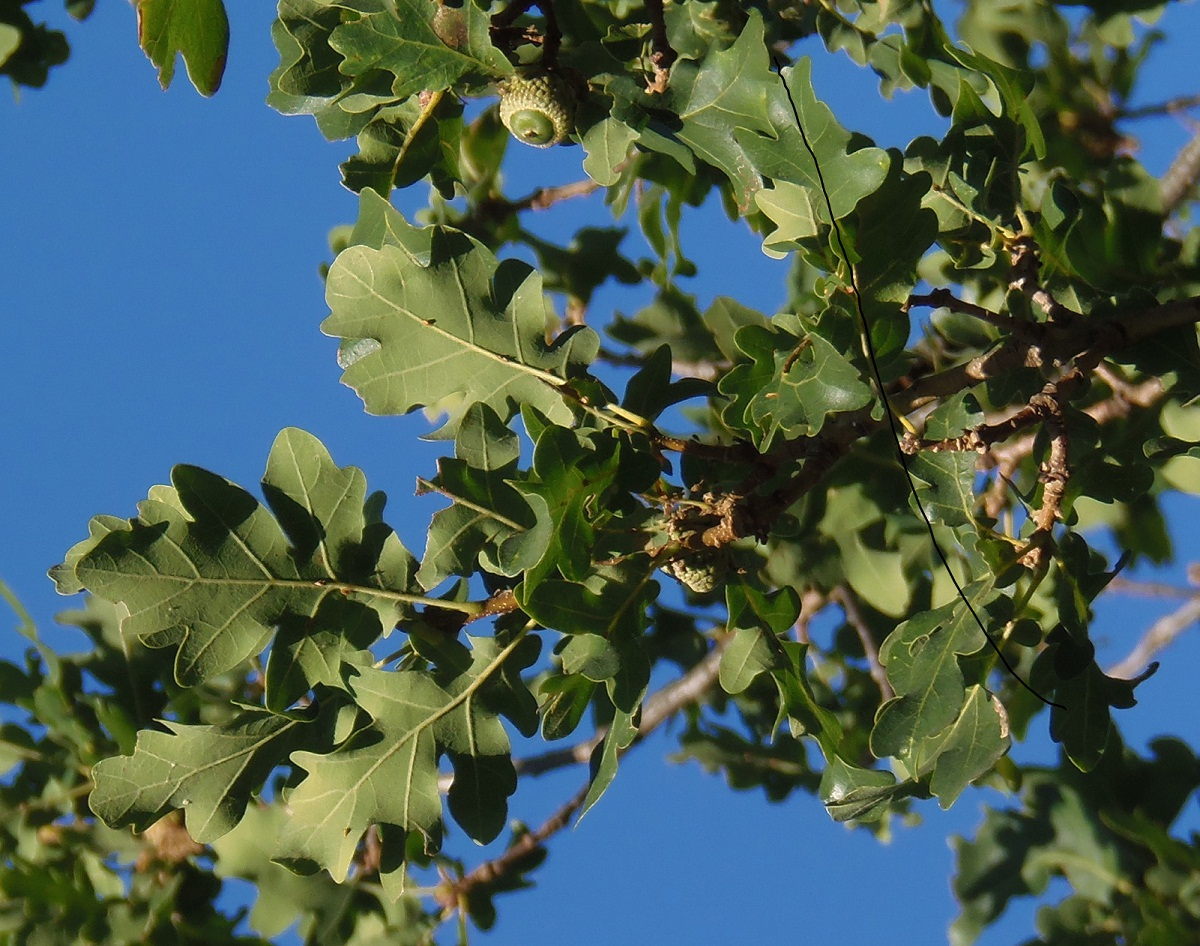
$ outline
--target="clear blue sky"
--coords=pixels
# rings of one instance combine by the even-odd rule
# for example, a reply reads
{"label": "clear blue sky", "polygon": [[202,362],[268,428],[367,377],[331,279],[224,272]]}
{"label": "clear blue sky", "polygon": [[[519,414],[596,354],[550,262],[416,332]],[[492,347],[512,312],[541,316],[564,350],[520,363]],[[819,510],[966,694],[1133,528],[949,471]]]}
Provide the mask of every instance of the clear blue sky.
{"label": "clear blue sky", "polygon": [[[412,496],[415,476],[431,474],[440,448],[416,440],[428,428],[422,418],[367,418],[355,394],[339,385],[334,343],[316,328],[326,313],[318,271],[330,228],[355,218],[356,199],[338,185],[337,163],[350,153],[350,143],[325,143],[311,119],[279,116],[265,107],[266,77],[275,64],[268,2],[231,2],[232,44],[224,86],[213,100],[202,100],[180,75],[165,94],[136,45],[133,7],[105,0],[86,24],[67,23],[73,56],[42,89],[0,102],[0,572],[54,643],[71,646],[71,636],[54,630],[53,614],[75,603],[56,597],[45,574],[99,513],[133,516],[135,503],[178,462],[199,464],[254,489],[276,431],[291,424],[316,433],[340,463],[362,466],[372,487],[389,492],[389,520],[419,555],[432,504]],[[947,884],[952,862],[946,836],[973,831],[985,793],[969,790],[949,814],[925,804],[925,823],[885,845],[831,823],[817,800],[802,795],[772,806],[759,793],[734,793],[717,777],[666,761],[673,737],[660,735],[626,759],[614,787],[578,828],[556,837],[536,890],[502,898],[498,928],[476,941],[496,946],[534,942],[691,944],[712,942],[937,943],[956,910]],[[712,207],[685,217],[684,247],[703,273],[691,288],[703,301],[726,292],[770,312],[782,301],[783,264],[762,256],[755,239]],[[876,98],[873,80],[814,45],[815,83],[844,124],[894,146],[939,126],[922,93],[889,104]],[[1164,655],[1164,667],[1120,720],[1134,746],[1161,732],[1195,739],[1200,635],[1193,632]],[[1194,47],[1200,32],[1200,9],[1190,4],[1170,10],[1162,24],[1173,37],[1154,57],[1138,102],[1197,92]],[[1114,598],[1104,604],[1095,631],[1103,660],[1116,661],[1166,603]],[[580,177],[578,150],[519,151],[510,193]],[[574,792],[584,773],[578,770],[548,776],[518,791],[512,813],[535,825]],[[1159,174],[1189,133],[1178,120],[1139,123],[1145,164]],[[1181,561],[1200,560],[1200,504],[1193,496],[1171,502]],[[535,223],[543,233],[563,237],[582,222],[604,225],[607,213],[598,195]],[[1029,911],[1019,911],[983,944],[1015,943],[1031,932]],[[591,310],[637,309],[642,297],[624,288],[599,294]],[[1041,724],[1032,744],[1016,749],[1017,758],[1053,758]],[[0,654],[10,658],[24,648],[0,618]],[[34,4],[33,13],[66,22],[55,2]],[[626,253],[640,255],[634,221]]]}

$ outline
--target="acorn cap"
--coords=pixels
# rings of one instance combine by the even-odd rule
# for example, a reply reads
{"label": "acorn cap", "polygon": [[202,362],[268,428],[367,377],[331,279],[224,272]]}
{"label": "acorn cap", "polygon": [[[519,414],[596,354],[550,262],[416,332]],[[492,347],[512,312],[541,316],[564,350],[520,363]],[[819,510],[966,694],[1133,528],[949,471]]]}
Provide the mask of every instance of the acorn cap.
{"label": "acorn cap", "polygon": [[500,90],[500,119],[514,137],[531,146],[543,148],[566,142],[574,129],[573,117],[577,104],[576,92],[565,78],[545,71],[516,76],[502,83]]}

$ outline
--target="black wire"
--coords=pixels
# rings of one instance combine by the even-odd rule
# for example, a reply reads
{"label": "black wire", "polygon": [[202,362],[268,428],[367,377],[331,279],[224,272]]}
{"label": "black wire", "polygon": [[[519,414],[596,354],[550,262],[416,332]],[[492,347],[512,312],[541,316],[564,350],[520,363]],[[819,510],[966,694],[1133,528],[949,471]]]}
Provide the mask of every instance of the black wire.
{"label": "black wire", "polygon": [[1043,696],[1021,677],[1008,660],[971,603],[950,566],[948,559],[936,537],[933,525],[918,494],[916,483],[901,445],[901,435],[897,419],[886,393],[856,277],[856,273],[845,244],[842,230],[836,218],[818,159],[806,135],[797,107],[782,71],[783,66],[778,58],[773,57],[773,61],[784,88],[803,142],[812,160],[842,259],[846,264],[865,349],[880,399],[885,409],[898,462],[905,475],[912,497],[929,534],[932,544],[943,567],[953,584],[959,598],[964,604],[1007,671],[1020,685],[1044,704],[1064,710],[1066,707]]}

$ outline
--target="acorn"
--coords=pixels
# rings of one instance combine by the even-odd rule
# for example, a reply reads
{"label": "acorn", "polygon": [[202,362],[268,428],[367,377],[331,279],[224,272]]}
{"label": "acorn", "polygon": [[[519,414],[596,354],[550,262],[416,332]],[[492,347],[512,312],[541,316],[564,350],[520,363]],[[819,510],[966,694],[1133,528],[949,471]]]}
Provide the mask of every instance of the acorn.
{"label": "acorn", "polygon": [[566,142],[574,129],[574,115],[578,102],[575,90],[567,78],[543,70],[515,76],[500,85],[500,119],[514,137],[528,145],[543,148]]}
{"label": "acorn", "polygon": [[714,550],[693,553],[669,562],[664,569],[694,593],[703,594],[713,591],[725,578],[728,572],[728,560],[720,553]]}

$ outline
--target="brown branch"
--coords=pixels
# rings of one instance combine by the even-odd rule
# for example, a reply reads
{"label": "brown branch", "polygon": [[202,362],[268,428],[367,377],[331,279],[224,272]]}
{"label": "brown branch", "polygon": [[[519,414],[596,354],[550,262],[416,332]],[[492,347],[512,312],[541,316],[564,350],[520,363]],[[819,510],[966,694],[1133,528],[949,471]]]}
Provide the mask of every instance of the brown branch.
{"label": "brown branch", "polygon": [[[1085,407],[1083,411],[1100,425],[1128,416],[1133,406],[1144,408],[1149,407],[1161,399],[1165,392],[1159,379],[1153,378],[1132,386],[1119,378],[1109,366],[1101,364],[1092,370],[1114,390],[1112,396]],[[1031,433],[1009,444],[990,448],[984,456],[983,467],[997,470],[997,478],[989,489],[984,501],[984,510],[989,517],[996,519],[1004,506],[1009,483],[1017,468],[1032,452],[1036,442],[1036,435]]]}
{"label": "brown branch", "polygon": [[1011,330],[1014,322],[1013,318],[1009,315],[992,311],[984,307],[957,298],[948,288],[937,288],[926,294],[911,294],[901,308],[905,313],[914,307],[946,308],[951,311],[972,316],[993,325]]}
{"label": "brown branch", "polygon": [[1028,550],[1021,560],[1035,571],[1042,564],[1054,525],[1061,516],[1061,507],[1070,473],[1068,462],[1069,439],[1062,410],[1063,402],[1061,393],[1053,385],[1048,385],[1045,391],[1031,400],[1031,404],[1043,412],[1044,422],[1050,441],[1049,456],[1040,468],[1039,479],[1043,486],[1041,507],[1034,513],[1035,530],[1029,539]]}
{"label": "brown branch", "polygon": [[1117,678],[1130,679],[1136,676],[1151,663],[1152,658],[1193,625],[1200,621],[1200,590],[1177,610],[1159,619],[1151,626],[1126,657],[1108,670],[1108,675]]}
{"label": "brown branch", "polygon": [[[459,910],[475,887],[493,883],[520,866],[521,862],[567,825],[586,799],[590,786],[588,782],[537,829],[521,836],[499,857],[482,863],[460,879],[444,883],[433,896],[444,909],[443,920]],[[643,740],[683,707],[700,699],[716,681],[726,638],[721,638],[709,653],[677,680],[662,689],[644,703],[637,736],[623,754]],[[534,775],[568,764],[588,761],[593,750],[605,738],[602,732],[570,749],[513,763],[519,774]],[[446,790],[450,786],[444,775],[439,781],[439,789]]]}
{"label": "brown branch", "polygon": [[462,906],[476,887],[490,885],[518,866],[522,860],[542,846],[544,842],[568,825],[571,818],[582,805],[588,794],[589,785],[585,784],[575,795],[534,831],[522,835],[499,857],[482,863],[458,880],[444,882],[433,895],[443,910],[443,922]]}
{"label": "brown branch", "polygon": [[678,55],[670,44],[665,22],[662,0],[646,0],[645,5],[651,21],[652,52],[651,61],[654,71],[654,78],[647,83],[647,91],[652,94],[664,93],[668,87],[670,66],[676,61]]}
{"label": "brown branch", "polygon": [[[716,682],[721,658],[727,638],[720,638],[710,652],[680,677],[649,697],[643,704],[637,735],[625,752],[645,739],[671,717],[689,704],[699,701]],[[536,776],[568,766],[588,763],[594,750],[604,739],[607,730],[600,730],[593,736],[567,747],[512,761],[518,775]],[[439,777],[438,784],[440,793],[448,791],[454,776],[448,773]]]}
{"label": "brown branch", "polygon": [[877,643],[858,606],[857,600],[847,586],[839,584],[830,595],[831,600],[841,606],[848,624],[854,629],[862,645],[868,664],[870,675],[878,686],[883,702],[894,698],[895,692],[880,661]]}
{"label": "brown branch", "polygon": [[1010,288],[1016,289],[1027,296],[1044,311],[1051,322],[1063,322],[1082,317],[1079,313],[1075,312],[1057,301],[1051,293],[1043,287],[1039,280],[1040,264],[1037,245],[1032,237],[1021,235],[1011,247]]}
{"label": "brown branch", "polygon": [[1200,178],[1200,132],[1197,132],[1193,137],[1180,151],[1161,180],[1159,189],[1164,215],[1169,216],[1186,200]]}
{"label": "brown branch", "polygon": [[547,209],[559,201],[576,197],[589,195],[602,186],[591,178],[565,184],[540,188],[523,198],[514,202],[504,201],[496,201],[503,204],[509,212],[518,212],[530,209],[539,211]]}
{"label": "brown branch", "polygon": [[[905,415],[922,406],[1026,366],[1042,368],[1076,362],[1078,371],[1091,370],[1101,358],[1172,328],[1191,325],[1200,320],[1200,296],[1095,318],[1068,318],[1058,322],[1023,324],[1024,341],[1013,336],[970,361],[908,383],[903,378],[889,396],[894,411]],[[786,485],[767,495],[756,493],[752,477],[737,490],[747,498],[739,537],[768,533],[777,516],[809,492],[858,441],[886,426],[885,421],[871,417],[872,404],[862,409],[831,416],[817,436],[796,438],[769,457],[776,470],[799,464],[799,470]]]}
{"label": "brown branch", "polygon": [[[1169,584],[1160,582],[1138,581],[1118,575],[1110,579],[1105,589],[1109,593],[1121,593],[1151,597],[1180,598],[1189,598],[1200,594],[1200,589],[1193,587]],[[1189,568],[1196,568],[1198,563],[1193,563]]]}
{"label": "brown branch", "polygon": [[1133,108],[1119,108],[1114,111],[1113,117],[1119,119],[1138,119],[1172,114],[1200,106],[1200,95],[1186,95],[1176,97],[1161,103]]}
{"label": "brown branch", "polygon": [[902,412],[1027,366],[1042,367],[1048,364],[1064,364],[1086,352],[1097,359],[1133,345],[1164,331],[1200,322],[1200,295],[1145,308],[1117,313],[1106,318],[1088,318],[1070,319],[1065,324],[1043,323],[1030,324],[1026,329],[1034,335],[1034,344],[1025,345],[1012,338],[967,362],[917,380],[892,396],[893,405]]}

